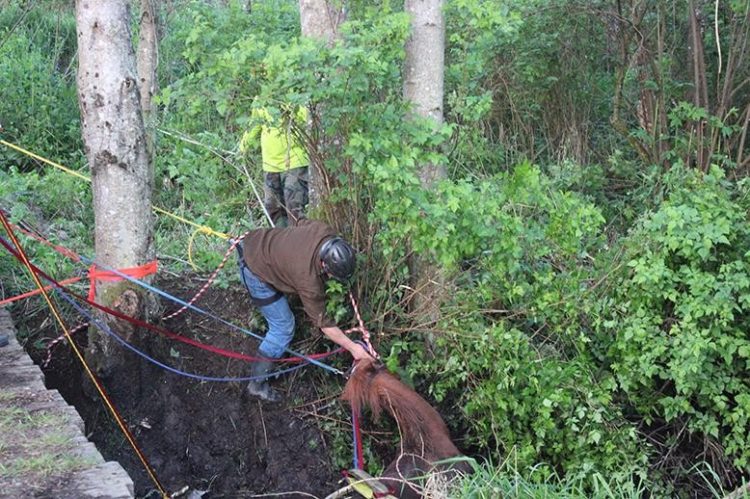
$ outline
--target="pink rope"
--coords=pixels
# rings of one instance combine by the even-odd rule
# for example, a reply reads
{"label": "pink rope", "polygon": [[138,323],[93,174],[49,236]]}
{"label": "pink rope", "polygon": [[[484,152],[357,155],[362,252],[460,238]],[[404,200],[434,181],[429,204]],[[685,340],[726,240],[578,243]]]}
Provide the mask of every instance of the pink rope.
{"label": "pink rope", "polygon": [[187,304],[171,314],[163,317],[163,320],[167,320],[175,317],[183,312],[197,301],[211,285],[220,271],[226,263],[229,257],[232,253],[237,245],[243,241],[250,231],[247,231],[237,239],[233,240],[225,254],[221,262],[211,275],[206,283]]}
{"label": "pink rope", "polygon": [[372,345],[370,341],[371,334],[365,326],[357,305],[357,303],[351,290],[350,289],[349,296],[358,324],[359,325],[345,331],[346,335],[355,332],[360,332],[362,336],[362,340],[369,351],[375,358],[379,357]]}
{"label": "pink rope", "polygon": [[[50,342],[47,346],[47,355],[45,360],[42,365],[43,368],[47,368],[52,359],[52,351],[55,346],[66,339],[64,333],[54,340]],[[69,331],[70,336],[82,330],[83,330],[89,326],[89,322],[87,322],[77,326]]]}

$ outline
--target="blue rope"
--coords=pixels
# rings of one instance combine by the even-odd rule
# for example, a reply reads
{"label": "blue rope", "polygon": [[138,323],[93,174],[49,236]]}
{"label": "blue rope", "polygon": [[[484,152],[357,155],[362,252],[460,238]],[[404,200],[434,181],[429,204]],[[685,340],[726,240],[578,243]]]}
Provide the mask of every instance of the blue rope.
{"label": "blue rope", "polygon": [[[80,260],[84,263],[102,268],[142,287],[192,310],[215,320],[229,327],[259,340],[262,341],[266,338],[259,335],[234,324],[213,314],[180,299],[168,293],[110,267],[95,262],[81,255]],[[285,351],[295,356],[300,357],[312,364],[325,369],[336,374],[343,375],[343,371],[306,356],[288,348],[284,348]]]}
{"label": "blue rope", "polygon": [[167,365],[153,358],[125,341],[118,335],[105,323],[96,318],[79,304],[67,293],[60,288],[55,288],[56,292],[92,323],[123,346],[149,362],[170,372],[178,375],[202,381],[215,382],[225,382],[248,381],[267,379],[273,376],[289,373],[307,365],[306,363],[282,370],[276,371],[270,374],[260,376],[240,377],[214,377],[195,374],[180,370]]}

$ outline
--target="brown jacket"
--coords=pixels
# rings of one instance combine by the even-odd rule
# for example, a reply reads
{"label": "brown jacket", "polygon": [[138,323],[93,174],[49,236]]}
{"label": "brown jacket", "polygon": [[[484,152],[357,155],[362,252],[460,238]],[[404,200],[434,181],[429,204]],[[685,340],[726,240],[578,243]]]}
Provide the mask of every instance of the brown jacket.
{"label": "brown jacket", "polygon": [[325,283],[323,278],[319,254],[320,247],[325,240],[336,235],[335,231],[323,222],[312,220],[301,220],[296,227],[265,229],[261,229],[250,232],[244,241],[243,248],[245,262],[252,272],[265,282],[283,293],[297,293],[300,297],[305,311],[316,327],[331,327],[336,325],[325,316]]}

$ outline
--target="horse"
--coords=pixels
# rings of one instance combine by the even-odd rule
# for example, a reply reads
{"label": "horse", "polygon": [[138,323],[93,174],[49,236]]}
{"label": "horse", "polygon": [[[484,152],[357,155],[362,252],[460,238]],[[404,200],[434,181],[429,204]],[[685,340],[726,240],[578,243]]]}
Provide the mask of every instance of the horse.
{"label": "horse", "polygon": [[385,409],[398,423],[401,436],[401,447],[399,455],[387,468],[378,480],[389,487],[394,494],[403,499],[422,498],[423,486],[419,485],[418,480],[439,474],[448,480],[460,473],[469,474],[473,470],[468,461],[451,440],[447,426],[437,411],[419,395],[386,370],[383,364],[373,359],[362,359],[355,364],[340,398],[348,402],[356,413],[368,406],[376,422]]}

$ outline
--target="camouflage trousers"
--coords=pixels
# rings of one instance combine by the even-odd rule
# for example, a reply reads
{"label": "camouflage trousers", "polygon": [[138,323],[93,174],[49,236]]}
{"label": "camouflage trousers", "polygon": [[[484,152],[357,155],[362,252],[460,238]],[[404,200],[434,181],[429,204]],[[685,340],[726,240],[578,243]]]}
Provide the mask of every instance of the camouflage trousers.
{"label": "camouflage trousers", "polygon": [[284,172],[265,172],[264,191],[264,205],[275,226],[280,227],[291,225],[296,225],[298,220],[305,218],[305,212],[308,202],[308,166],[288,170]]}

